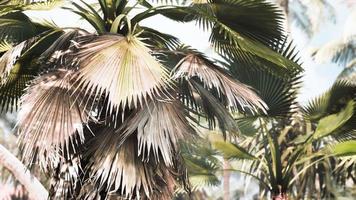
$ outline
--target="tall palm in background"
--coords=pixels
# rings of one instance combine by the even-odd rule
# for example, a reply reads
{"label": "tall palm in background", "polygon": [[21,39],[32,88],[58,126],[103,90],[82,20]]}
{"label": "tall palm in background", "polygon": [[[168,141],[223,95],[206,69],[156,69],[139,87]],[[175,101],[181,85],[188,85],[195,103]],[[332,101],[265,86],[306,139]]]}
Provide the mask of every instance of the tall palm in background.
{"label": "tall palm in background", "polygon": [[[291,76],[295,78],[285,80],[263,73],[263,78],[258,78],[257,73],[250,73],[250,84],[258,88],[259,81],[264,80],[265,84],[260,86],[260,95],[270,108],[266,116],[238,116],[237,119],[242,137],[225,142],[218,134],[208,134],[208,139],[191,144],[187,144],[183,154],[189,164],[190,178],[196,190],[204,186],[219,185],[219,174],[223,171],[221,157],[231,160],[231,168],[226,170],[244,174],[258,181],[260,190],[259,195],[262,198],[271,194],[272,198],[287,199],[287,197],[299,199],[309,198],[326,199],[340,197],[354,198],[355,194],[351,193],[352,189],[347,182],[352,181],[351,185],[355,186],[355,152],[354,145],[356,144],[355,103],[356,88],[354,84],[343,81],[337,81],[332,88],[323,95],[313,100],[305,107],[299,106],[295,101],[300,77],[296,74]],[[278,96],[271,96],[269,91],[274,91]],[[244,74],[240,70],[238,74]]]}
{"label": "tall palm in background", "polygon": [[[237,134],[238,128],[231,113],[264,115],[270,111],[264,100],[257,95],[262,92],[252,88],[247,81],[238,81],[249,77],[249,73],[239,74],[237,69],[253,69],[259,74],[267,73],[279,76],[288,73],[300,73],[301,69],[290,53],[290,45],[285,44],[286,38],[282,28],[283,15],[273,4],[260,0],[219,0],[162,5],[157,6],[143,0],[130,4],[125,0],[99,0],[99,11],[85,2],[73,2],[65,8],[81,16],[96,30],[92,33],[78,28],[61,28],[49,22],[36,23],[22,11],[36,6],[57,4],[57,1],[38,3],[1,2],[0,21],[0,39],[2,55],[0,62],[0,103],[2,111],[15,110],[20,103],[19,118],[17,128],[24,162],[30,166],[38,166],[51,178],[50,197],[65,199],[125,198],[134,199],[169,199],[179,186],[189,191],[184,162],[180,154],[179,141],[197,137],[196,127],[206,124],[212,129],[218,126],[225,136]],[[195,21],[198,27],[211,32],[210,41],[214,48],[226,61],[214,60],[182,43],[175,37],[141,25],[141,21],[158,14],[178,22]],[[225,64],[234,61],[239,65]],[[260,87],[265,84],[261,78]]]}
{"label": "tall palm in background", "polygon": [[340,74],[338,78],[340,80],[347,80],[355,83],[356,71],[356,62],[355,58],[356,54],[356,32],[352,25],[356,18],[355,9],[356,11],[356,5],[354,2],[350,2],[349,7],[351,11],[350,15],[346,18],[344,25],[344,29],[341,36],[321,46],[314,51],[312,55],[317,62],[332,62],[336,63],[342,67],[344,67],[344,69]]}
{"label": "tall palm in background", "polygon": [[303,33],[310,38],[316,33],[320,30],[321,25],[327,20],[335,22],[335,8],[330,4],[328,0],[274,0],[283,10],[287,18],[286,23],[287,28],[292,32],[291,28],[293,24],[300,28]]}

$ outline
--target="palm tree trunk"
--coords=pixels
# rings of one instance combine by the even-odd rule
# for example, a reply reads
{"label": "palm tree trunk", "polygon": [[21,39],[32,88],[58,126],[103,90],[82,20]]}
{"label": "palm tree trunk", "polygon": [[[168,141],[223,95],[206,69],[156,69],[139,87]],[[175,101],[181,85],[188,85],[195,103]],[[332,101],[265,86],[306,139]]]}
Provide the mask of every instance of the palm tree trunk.
{"label": "palm tree trunk", "polygon": [[30,199],[37,200],[46,200],[48,196],[48,192],[47,191],[43,186],[37,179],[37,178],[30,174],[30,171],[13,155],[7,150],[4,146],[0,145],[0,164],[2,165],[11,172],[16,179],[25,187],[28,192],[29,196]]}
{"label": "palm tree trunk", "polygon": [[288,196],[286,192],[285,193],[286,189],[284,187],[283,189],[281,185],[278,185],[279,191],[276,195],[276,192],[274,195],[272,190],[272,192],[273,196],[272,194],[272,200],[288,200]]}
{"label": "palm tree trunk", "polygon": [[230,170],[230,165],[228,161],[224,159],[224,164],[223,168],[224,166],[223,173],[223,200],[229,200],[230,198],[230,173],[229,168]]}
{"label": "palm tree trunk", "polygon": [[272,200],[288,200],[288,197],[286,193],[281,193],[272,197]]}

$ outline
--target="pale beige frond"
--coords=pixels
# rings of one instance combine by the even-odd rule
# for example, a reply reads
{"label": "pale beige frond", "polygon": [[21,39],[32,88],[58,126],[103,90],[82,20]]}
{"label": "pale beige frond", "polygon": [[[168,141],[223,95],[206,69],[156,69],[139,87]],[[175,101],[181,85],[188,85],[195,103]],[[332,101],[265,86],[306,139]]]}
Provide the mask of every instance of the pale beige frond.
{"label": "pale beige frond", "polygon": [[108,97],[110,104],[107,110],[110,110],[110,114],[118,110],[120,106],[124,109],[127,105],[130,109],[132,106],[136,107],[148,99],[165,91],[164,89],[169,81],[166,69],[150,54],[150,49],[142,42],[137,38],[133,36],[126,37],[119,35],[103,35],[99,36],[93,36],[83,37],[79,45],[79,52],[76,54],[79,62],[79,68],[77,82],[80,88],[84,88],[86,94],[89,94],[95,97],[99,97],[103,94]]}
{"label": "pale beige frond", "polygon": [[172,166],[174,158],[177,153],[179,140],[182,140],[190,138],[195,134],[195,130],[190,126],[189,121],[185,118],[183,105],[181,105],[179,101],[156,101],[150,103],[142,109],[138,111],[136,115],[128,121],[124,126],[125,128],[123,132],[124,135],[131,135],[135,132],[137,132],[138,148],[138,155],[142,157],[144,161],[148,161],[153,153],[156,162],[162,158],[166,165]]}
{"label": "pale beige frond", "polygon": [[[120,190],[121,195],[127,198],[131,198],[133,194],[139,194],[143,191],[148,197],[152,189],[151,186],[150,177],[146,176],[144,165],[137,156],[135,148],[136,142],[129,139],[127,140],[119,147],[119,139],[120,137],[118,131],[110,127],[104,127],[97,132],[96,137],[91,143],[91,147],[89,150],[92,174],[96,183],[99,185],[99,190],[103,189],[104,185],[106,186],[105,190]],[[93,154],[91,155],[92,150]]]}
{"label": "pale beige frond", "polygon": [[[35,158],[44,166],[50,163],[55,163],[58,158],[58,151],[60,147],[62,152],[75,151],[75,146],[80,143],[84,142],[83,126],[88,120],[88,116],[84,108],[74,101],[74,97],[70,93],[70,76],[74,73],[70,70],[61,69],[57,71],[38,77],[27,90],[25,95],[21,99],[22,105],[19,114],[18,129],[25,159],[30,162]],[[49,154],[54,155],[49,157]],[[47,160],[53,158],[53,160]]]}
{"label": "pale beige frond", "polygon": [[13,47],[4,54],[2,56],[0,59],[0,84],[4,84],[6,81],[6,79],[10,73],[14,66],[21,54],[23,49],[24,49],[26,42],[23,42]]}
{"label": "pale beige frond", "polygon": [[177,177],[182,177],[184,174],[183,170],[179,169],[176,157],[174,167],[167,166],[163,163],[152,162],[152,160],[148,161],[142,161],[142,158],[138,154],[136,136],[131,136],[125,139],[121,145],[121,141],[122,138],[119,130],[109,127],[104,127],[99,131],[97,131],[97,135],[91,143],[88,153],[91,167],[90,166],[91,175],[97,184],[99,191],[104,191],[108,194],[117,194],[124,199],[171,199],[177,184]]}
{"label": "pale beige frond", "polygon": [[240,106],[242,109],[247,108],[259,108],[264,111],[267,107],[263,100],[248,86],[234,79],[220,69],[212,63],[201,57],[193,54],[190,54],[185,57],[178,63],[173,72],[172,77],[174,80],[182,78],[188,80],[191,78],[196,77],[200,79],[203,83],[205,88],[212,89],[216,89],[219,95],[223,95],[226,96],[227,102],[228,107],[236,108]]}

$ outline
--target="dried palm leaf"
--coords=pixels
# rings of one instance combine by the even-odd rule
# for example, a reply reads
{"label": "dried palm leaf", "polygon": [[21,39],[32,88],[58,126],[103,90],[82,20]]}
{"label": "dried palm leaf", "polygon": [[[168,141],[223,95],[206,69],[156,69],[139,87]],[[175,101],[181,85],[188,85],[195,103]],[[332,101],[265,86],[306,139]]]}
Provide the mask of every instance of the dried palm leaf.
{"label": "dried palm leaf", "polygon": [[111,127],[103,127],[96,135],[89,144],[87,155],[90,160],[90,170],[92,174],[93,181],[96,182],[98,191],[105,191],[106,194],[117,194],[124,199],[171,199],[177,184],[178,177],[183,180],[185,176],[185,169],[182,169],[181,161],[178,155],[174,158],[173,166],[167,166],[163,163],[152,162],[154,158],[149,159],[149,161],[143,161],[141,156],[138,156],[138,143],[135,135],[131,135],[122,142],[122,136],[119,129],[115,129]]}
{"label": "dried palm leaf", "polygon": [[123,108],[127,107],[137,106],[148,99],[165,91],[166,84],[169,82],[167,72],[163,66],[150,54],[150,49],[142,42],[134,36],[124,37],[120,35],[102,35],[100,36],[91,36],[83,37],[79,44],[79,52],[75,55],[78,57],[79,67],[77,82],[80,88],[84,88],[85,94],[89,94],[95,97],[99,97],[103,95],[107,96],[110,103],[107,107],[111,114],[118,111],[120,106]]}
{"label": "dried palm leaf", "polygon": [[[58,159],[58,151],[61,147],[63,152],[67,152],[70,150],[75,150],[75,145],[84,142],[83,125],[89,120],[85,109],[76,102],[70,91],[70,77],[73,72],[69,70],[62,69],[42,76],[34,80],[33,84],[28,88],[26,94],[21,98],[22,106],[19,114],[20,116],[18,127],[20,138],[23,148],[25,160],[30,161],[37,156],[40,163],[45,167],[48,163],[57,163],[56,159]],[[52,157],[47,155],[55,153]]]}
{"label": "dried palm leaf", "polygon": [[51,187],[50,192],[50,199],[57,199],[65,197],[71,197],[71,199],[75,197],[75,191],[80,183],[80,175],[82,171],[81,166],[81,159],[80,155],[74,155],[68,160],[61,157],[57,157],[61,160],[57,160],[57,163],[51,167],[55,166],[56,168],[52,169],[48,168],[48,176],[51,177],[50,183]]}
{"label": "dried palm leaf", "polygon": [[127,140],[119,147],[117,137],[118,133],[113,128],[107,127],[102,129],[101,133],[98,133],[97,139],[95,140],[94,145],[96,150],[92,156],[92,166],[93,176],[100,189],[102,189],[106,183],[106,190],[116,191],[119,190],[121,195],[127,198],[132,198],[134,194],[138,195],[142,193],[142,192],[149,196],[152,189],[152,182],[151,177],[146,174],[144,163],[139,158],[134,152],[138,151],[134,149],[137,142],[133,140]]}
{"label": "dried palm leaf", "polygon": [[205,88],[212,89],[216,89],[219,96],[222,95],[226,96],[227,102],[227,106],[231,108],[237,108],[241,107],[243,109],[247,108],[254,109],[258,108],[264,111],[268,107],[255,92],[248,86],[239,82],[231,77],[221,69],[220,69],[208,60],[200,56],[193,54],[189,54],[180,61],[176,66],[171,77],[176,80],[183,78],[188,80],[194,77],[199,78],[203,83]]}
{"label": "dried palm leaf", "polygon": [[123,133],[124,137],[131,135],[135,132],[137,132],[138,148],[138,155],[142,157],[143,161],[148,161],[152,153],[153,153],[155,160],[159,162],[161,156],[166,165],[172,166],[174,158],[176,155],[179,140],[187,139],[190,136],[195,135],[195,130],[190,126],[189,121],[185,118],[183,105],[181,105],[179,101],[170,101],[166,102],[160,101],[151,102],[145,107],[139,110],[136,115],[129,120],[123,126],[125,127]]}
{"label": "dried palm leaf", "polygon": [[10,73],[17,60],[20,56],[22,52],[26,45],[26,42],[22,42],[9,50],[0,58],[0,84],[4,84],[6,81],[6,79]]}

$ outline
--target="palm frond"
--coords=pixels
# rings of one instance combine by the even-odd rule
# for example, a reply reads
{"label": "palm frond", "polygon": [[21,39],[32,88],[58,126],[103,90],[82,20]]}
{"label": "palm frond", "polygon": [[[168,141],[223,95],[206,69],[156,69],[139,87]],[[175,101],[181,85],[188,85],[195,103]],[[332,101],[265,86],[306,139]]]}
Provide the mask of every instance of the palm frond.
{"label": "palm frond", "polygon": [[211,149],[207,147],[209,143],[206,140],[204,145],[200,144],[201,145],[192,147],[192,143],[188,145],[190,146],[187,150],[186,148],[182,149],[182,154],[186,166],[188,171],[189,179],[193,191],[198,190],[204,187],[211,186],[216,186],[220,184],[219,178],[217,174],[221,168],[220,161],[214,157],[210,155],[205,157],[204,154],[200,154],[201,150],[206,150],[211,151]]}
{"label": "palm frond", "polygon": [[97,133],[96,139],[91,144],[90,152],[88,152],[91,160],[90,169],[92,172],[92,176],[96,183],[98,189],[119,195],[121,198],[134,199],[139,198],[170,199],[174,191],[176,180],[176,176],[169,171],[175,169],[168,168],[161,163],[155,163],[142,161],[138,154],[136,137],[130,137],[126,139],[122,145],[118,146],[120,135],[114,128],[106,127]]}
{"label": "palm frond", "polygon": [[33,41],[25,41],[13,47],[4,54],[0,59],[0,109],[1,112],[10,110],[13,111],[13,108],[17,109],[18,101],[26,87],[26,83],[34,76],[27,72],[22,69],[21,64],[17,63],[21,55],[28,47]]}
{"label": "palm frond", "polygon": [[[300,68],[297,64],[285,58],[271,48],[273,46],[280,43],[284,39],[281,23],[283,17],[280,11],[272,4],[261,0],[247,2],[238,0],[222,0],[224,1],[219,0],[206,4],[195,5],[194,9],[196,13],[198,23],[204,28],[212,28],[212,32],[210,39],[217,52],[223,55],[243,58],[249,54],[270,62],[275,64],[281,69]],[[249,12],[258,13],[257,15],[248,15]],[[254,24],[247,23],[252,21]]]}
{"label": "palm frond", "polygon": [[9,75],[15,64],[16,63],[26,47],[26,44],[27,46],[28,42],[23,42],[8,50],[0,59],[0,84],[4,84],[6,82],[7,78]]}
{"label": "palm frond", "polygon": [[[9,78],[7,78],[5,82],[0,85],[0,112],[14,111],[18,109],[19,104],[18,101],[23,94],[28,82],[33,79],[33,75],[32,75],[28,73],[19,73],[15,71],[9,73]],[[17,68],[19,67],[15,67],[15,69]]]}
{"label": "palm frond", "polygon": [[240,146],[237,145],[229,142],[223,139],[220,135],[214,134],[210,134],[209,136],[209,140],[211,143],[213,148],[218,151],[227,159],[240,159],[251,160],[255,159],[255,157],[249,153],[249,152]]}
{"label": "palm frond", "polygon": [[316,98],[310,102],[307,106],[302,109],[306,117],[313,122],[317,122],[322,118],[328,115],[333,114],[338,112],[345,107],[348,101],[355,99],[356,91],[356,87],[352,84],[346,81],[338,81],[334,83],[331,89],[319,97]]}
{"label": "palm frond", "polygon": [[198,111],[198,115],[201,111],[204,115],[203,115],[208,121],[209,129],[214,129],[216,126],[216,121],[218,122],[218,126],[225,136],[227,130],[231,134],[235,134],[239,132],[239,129],[236,122],[224,105],[220,103],[218,99],[217,99],[207,90],[201,85],[193,80],[192,79],[189,90],[193,92],[193,101],[197,103]]}
{"label": "palm frond", "polygon": [[[243,83],[248,85],[254,89],[259,97],[268,105],[267,116],[274,117],[279,117],[290,116],[296,104],[297,93],[300,86],[301,72],[297,67],[282,76],[278,73],[276,73],[270,69],[275,69],[274,63],[266,62],[258,62],[258,58],[256,64],[251,64],[254,62],[247,62],[243,59],[235,58],[225,58],[228,63],[222,63],[231,73],[233,77]],[[296,55],[295,49],[291,43],[286,43],[274,47],[277,52],[295,63],[298,63],[299,59]]]}
{"label": "palm frond", "polygon": [[1,53],[4,52],[8,51],[8,50],[12,49],[13,46],[8,42],[6,40],[2,40],[1,42],[0,40],[0,56],[2,56]]}
{"label": "palm frond", "polygon": [[190,126],[188,121],[185,117],[184,108],[179,101],[170,101],[164,102],[157,101],[149,103],[142,109],[139,110],[135,116],[128,120],[123,126],[123,137],[127,137],[137,132],[138,148],[138,155],[141,156],[144,161],[148,161],[153,153],[156,162],[164,161],[167,166],[172,166],[173,164],[174,157],[178,151],[178,144],[180,140],[191,138],[195,135],[195,130]]}
{"label": "palm frond", "polygon": [[97,12],[94,8],[85,2],[86,1],[81,0],[81,1],[84,5],[82,6],[76,3],[77,2],[72,2],[72,6],[73,4],[74,8],[67,7],[63,7],[63,9],[66,9],[80,16],[87,21],[95,28],[98,33],[106,33],[105,22],[103,19]]}
{"label": "palm frond", "polygon": [[6,40],[8,41],[18,43],[16,42],[21,42],[32,37],[36,35],[36,27],[26,15],[20,12],[14,12],[1,16],[0,17],[0,26],[2,27],[0,31],[0,39],[2,40]]}
{"label": "palm frond", "polygon": [[188,80],[195,77],[199,79],[207,89],[216,89],[219,96],[223,95],[226,96],[227,103],[227,107],[247,109],[251,109],[258,108],[264,111],[267,107],[265,103],[258,97],[252,89],[245,85],[235,80],[226,73],[224,73],[222,69],[216,66],[203,57],[192,54],[185,57],[177,64],[173,73],[172,78],[175,79],[183,78]]}
{"label": "palm frond", "polygon": [[45,0],[43,1],[33,2],[29,4],[25,4],[23,8],[23,10],[49,10],[60,7],[61,6],[65,3],[65,0]]}
{"label": "palm frond", "polygon": [[331,153],[339,157],[348,156],[355,156],[356,154],[356,147],[355,149],[356,144],[356,140],[349,140],[351,141],[347,141],[339,143],[338,143],[332,146],[330,150],[331,150],[330,154]]}
{"label": "palm frond", "polygon": [[346,81],[351,83],[352,84],[356,85],[356,59],[352,59],[354,60],[350,61],[344,70],[338,75],[337,80],[338,81]]}
{"label": "palm frond", "polygon": [[64,3],[64,0],[49,0],[33,1],[13,0],[4,0],[0,2],[0,16],[3,15],[13,12],[23,11],[34,10],[49,10],[58,7]]}
{"label": "palm frond", "polygon": [[[282,12],[278,10],[276,6],[266,1],[260,0],[256,0],[247,2],[240,0],[213,0],[206,3],[191,4],[191,6],[165,7],[156,9],[146,3],[144,6],[148,7],[150,11],[144,12],[133,18],[133,25],[148,17],[161,14],[173,20],[185,22],[195,20],[199,26],[206,30],[212,30],[210,40],[218,53],[231,57],[245,58],[247,56],[255,56],[266,61],[276,64],[280,70],[285,70],[291,67],[301,69],[299,65],[285,58],[275,51],[271,47],[277,44],[280,44],[284,37],[282,26],[283,17]],[[248,13],[255,13],[253,16]]]}
{"label": "palm frond", "polygon": [[65,197],[70,198],[76,198],[76,191],[78,188],[78,186],[82,186],[81,180],[83,177],[82,165],[83,161],[81,155],[81,154],[74,153],[70,157],[58,156],[57,159],[52,159],[52,163],[47,163],[45,171],[47,176],[51,177],[51,188],[49,193],[49,198],[61,198]]}
{"label": "palm frond", "polygon": [[19,98],[22,94],[28,81],[38,74],[43,66],[39,65],[33,58],[40,55],[61,33],[61,31],[52,31],[29,39],[15,46],[11,49],[6,52],[0,59],[0,96],[2,97],[0,101],[1,111],[5,111],[12,110],[15,105],[17,109],[17,102]]}
{"label": "palm frond", "polygon": [[23,150],[24,159],[29,163],[39,160],[41,166],[45,166],[52,161],[47,160],[57,156],[48,156],[61,150],[67,153],[72,147],[75,151],[75,146],[84,142],[83,126],[88,120],[88,116],[84,108],[77,103],[71,93],[70,77],[73,71],[63,69],[41,76],[34,80],[31,86],[27,89],[26,94],[21,98],[22,105],[19,113],[20,117],[18,125],[18,130]]}
{"label": "palm frond", "polygon": [[198,190],[205,187],[217,186],[221,183],[218,176],[214,173],[217,173],[219,169],[220,169],[218,164],[210,162],[210,161],[204,158],[200,157],[195,157],[187,155],[187,157],[185,157],[185,163],[188,169],[189,179],[190,182],[192,186],[192,191]]}
{"label": "palm frond", "polygon": [[179,39],[173,36],[168,34],[162,33],[158,31],[148,27],[140,26],[141,27],[137,30],[139,31],[140,29],[144,31],[140,34],[141,39],[142,37],[147,44],[147,45],[151,46],[155,49],[174,49],[179,46],[180,42]]}
{"label": "palm frond", "polygon": [[72,43],[76,42],[79,38],[85,35],[86,35],[90,34],[86,31],[81,29],[76,29],[68,28],[70,29],[65,29],[63,34],[57,39],[41,54],[39,58],[38,57],[39,62],[49,64],[56,64],[56,63],[60,65],[62,64],[66,64],[70,61],[74,59],[69,55],[74,51],[70,48]]}
{"label": "palm frond", "polygon": [[120,109],[120,107],[137,107],[145,102],[154,96],[159,96],[165,93],[166,88],[169,83],[167,72],[161,64],[150,55],[150,49],[145,46],[145,44],[135,37],[125,37],[118,35],[103,35],[101,36],[93,36],[83,37],[79,47],[79,52],[75,54],[79,62],[79,70],[77,73],[78,77],[76,79],[80,89],[87,94],[96,97],[107,96],[109,100],[109,104],[107,110],[111,114]]}
{"label": "palm frond", "polygon": [[[321,119],[320,120],[318,124],[315,132],[313,135],[313,139],[318,139],[327,136],[340,129],[351,119],[354,114],[355,105],[354,101],[350,100],[352,101],[348,102],[346,107],[338,113],[330,115],[327,116]],[[356,125],[354,128],[356,129]]]}
{"label": "palm frond", "polygon": [[314,51],[313,56],[317,62],[325,62],[332,61],[342,66],[347,66],[347,65],[351,60],[355,58],[356,54],[356,38],[355,36],[344,39],[337,39],[328,43],[324,45],[315,52]]}

